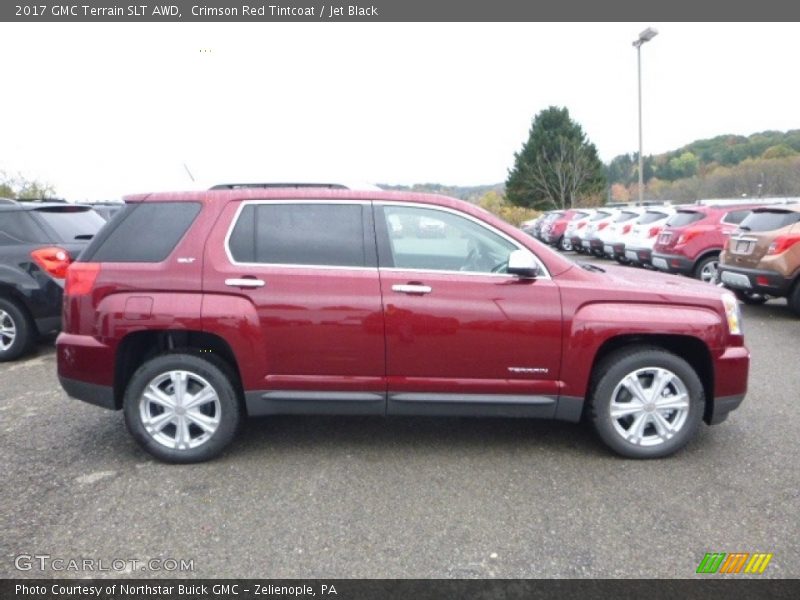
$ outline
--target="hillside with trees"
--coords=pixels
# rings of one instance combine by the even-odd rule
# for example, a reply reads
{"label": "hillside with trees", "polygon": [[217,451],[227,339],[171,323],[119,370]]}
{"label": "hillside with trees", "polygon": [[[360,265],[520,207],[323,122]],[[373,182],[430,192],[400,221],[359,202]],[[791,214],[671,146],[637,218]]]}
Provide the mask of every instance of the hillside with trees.
{"label": "hillside with trees", "polygon": [[[677,201],[690,201],[702,198],[800,196],[800,130],[791,130],[786,132],[768,131],[753,134],[749,136],[723,135],[693,142],[673,151],[644,158],[645,197],[655,199],[669,199]],[[609,196],[616,201],[625,201],[637,195],[638,157],[635,153],[616,156],[606,167],[606,174],[611,187]]]}

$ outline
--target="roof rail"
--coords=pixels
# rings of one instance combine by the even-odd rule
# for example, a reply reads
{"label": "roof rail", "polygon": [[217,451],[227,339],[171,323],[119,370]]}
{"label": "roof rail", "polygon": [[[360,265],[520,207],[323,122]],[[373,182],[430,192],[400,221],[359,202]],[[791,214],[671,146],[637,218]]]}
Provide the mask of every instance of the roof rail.
{"label": "roof rail", "polygon": [[287,183],[273,182],[271,183],[232,183],[218,184],[213,186],[208,190],[226,190],[260,188],[315,188],[338,189],[351,189],[344,184],[330,183]]}

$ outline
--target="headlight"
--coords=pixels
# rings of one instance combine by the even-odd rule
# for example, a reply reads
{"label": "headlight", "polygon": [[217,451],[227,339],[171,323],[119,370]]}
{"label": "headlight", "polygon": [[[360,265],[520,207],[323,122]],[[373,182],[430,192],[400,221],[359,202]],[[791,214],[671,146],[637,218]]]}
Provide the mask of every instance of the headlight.
{"label": "headlight", "polygon": [[741,322],[741,316],[738,301],[734,295],[726,292],[722,297],[722,300],[726,315],[730,334],[735,335],[742,335]]}

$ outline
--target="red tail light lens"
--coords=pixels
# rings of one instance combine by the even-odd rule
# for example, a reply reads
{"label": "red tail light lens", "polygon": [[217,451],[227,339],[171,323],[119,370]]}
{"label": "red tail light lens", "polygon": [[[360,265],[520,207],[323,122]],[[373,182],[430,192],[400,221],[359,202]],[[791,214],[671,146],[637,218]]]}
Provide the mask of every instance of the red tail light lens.
{"label": "red tail light lens", "polygon": [[630,232],[632,227],[631,224],[626,224],[623,228],[622,232],[623,236],[624,234],[628,234]]}
{"label": "red tail light lens", "polygon": [[62,279],[66,277],[67,270],[73,259],[66,250],[58,247],[46,247],[32,251],[31,256],[38,266],[54,278]]}
{"label": "red tail light lens", "polygon": [[648,233],[648,237],[655,237],[661,231],[661,227],[657,226],[654,226],[649,229]]}
{"label": "red tail light lens", "polygon": [[768,255],[780,254],[786,251],[796,243],[800,242],[800,235],[795,234],[791,235],[779,236],[772,242],[767,251]]}
{"label": "red tail light lens", "polygon": [[71,265],[67,272],[67,276],[65,288],[66,295],[71,296],[76,296],[89,294],[92,290],[101,266],[97,263],[86,263],[78,262]]}
{"label": "red tail light lens", "polygon": [[577,228],[579,229],[584,227],[585,226],[587,222],[586,221],[582,221],[577,224]]}
{"label": "red tail light lens", "polygon": [[702,232],[702,230],[690,229],[683,232],[679,237],[676,243],[678,245],[687,243]]}
{"label": "red tail light lens", "polygon": [[598,224],[597,229],[598,231],[603,229],[609,225],[609,223],[607,222],[602,223]]}

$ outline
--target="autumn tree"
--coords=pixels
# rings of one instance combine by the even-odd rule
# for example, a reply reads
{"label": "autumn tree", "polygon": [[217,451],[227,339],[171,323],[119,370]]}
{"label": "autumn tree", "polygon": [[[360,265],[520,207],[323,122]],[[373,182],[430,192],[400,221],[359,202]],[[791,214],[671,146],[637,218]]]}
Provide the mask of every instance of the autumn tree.
{"label": "autumn tree", "polygon": [[538,113],[533,120],[528,139],[519,152],[515,154],[515,162],[506,182],[506,197],[513,205],[530,207],[542,210],[573,207],[581,196],[595,194],[605,187],[604,167],[598,157],[596,147],[588,140],[580,125],[571,119],[567,108],[561,108],[552,106]]}

